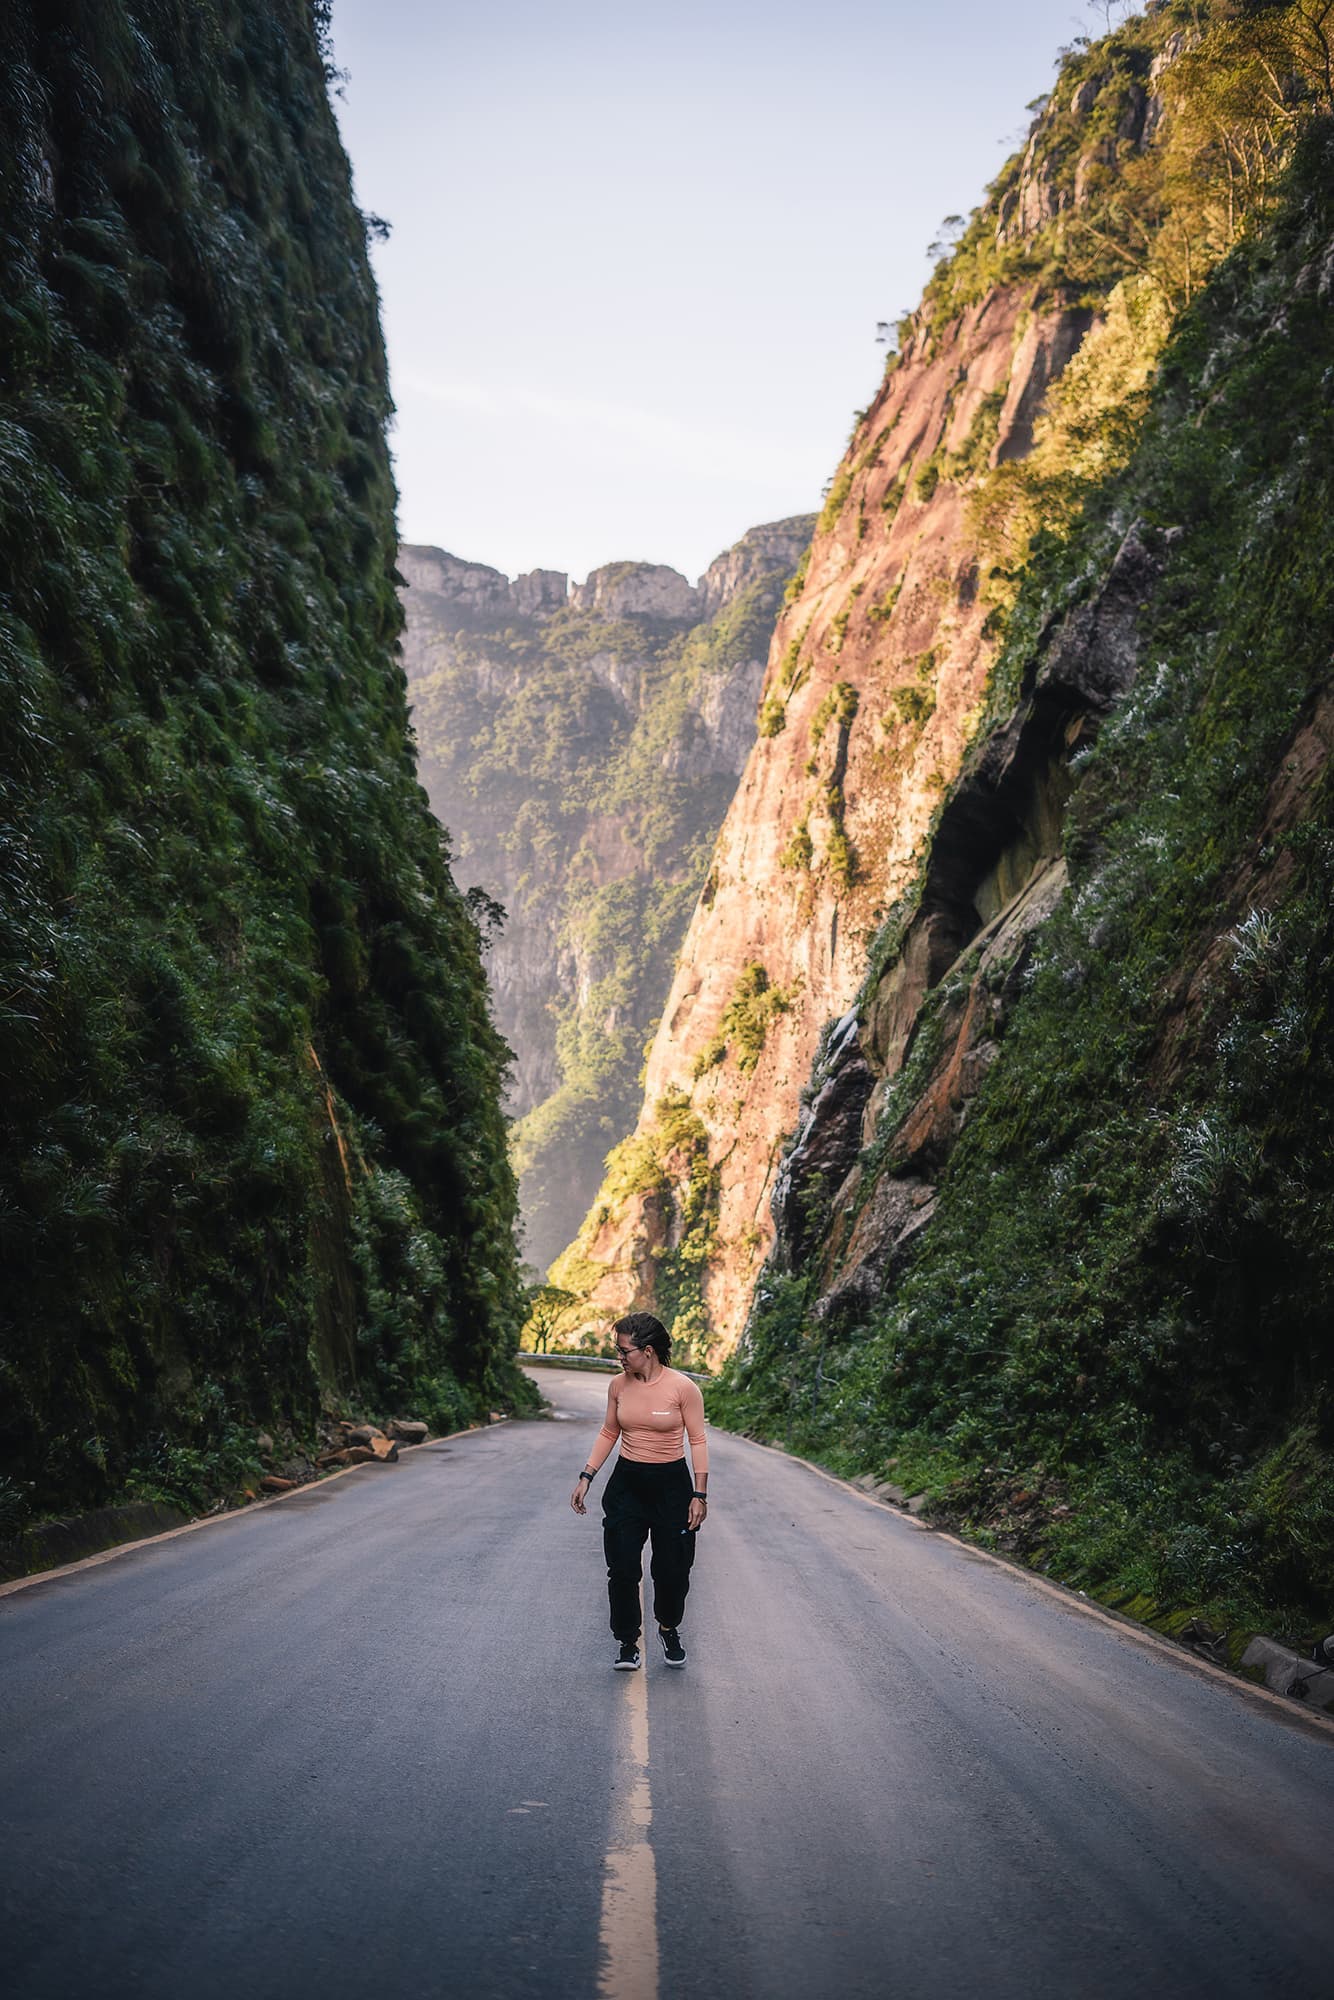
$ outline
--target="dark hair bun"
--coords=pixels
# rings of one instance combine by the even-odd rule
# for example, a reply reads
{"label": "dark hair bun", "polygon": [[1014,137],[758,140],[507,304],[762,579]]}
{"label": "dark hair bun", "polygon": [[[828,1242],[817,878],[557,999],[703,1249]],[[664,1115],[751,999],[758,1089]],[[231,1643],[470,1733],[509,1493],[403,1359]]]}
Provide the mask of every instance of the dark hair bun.
{"label": "dark hair bun", "polygon": [[613,1334],[627,1336],[640,1351],[652,1349],[665,1365],[670,1361],[671,1337],[662,1321],[649,1313],[632,1313],[614,1323]]}

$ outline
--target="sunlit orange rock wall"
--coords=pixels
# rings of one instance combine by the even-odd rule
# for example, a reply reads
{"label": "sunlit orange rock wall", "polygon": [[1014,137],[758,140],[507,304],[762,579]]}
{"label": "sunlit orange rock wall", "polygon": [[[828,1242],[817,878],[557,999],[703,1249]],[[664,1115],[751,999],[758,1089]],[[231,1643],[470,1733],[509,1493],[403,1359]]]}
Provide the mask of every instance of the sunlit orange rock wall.
{"label": "sunlit orange rock wall", "polygon": [[[1091,319],[1087,311],[1030,310],[1027,289],[995,290],[943,329],[920,324],[854,434],[815,536],[804,586],[778,623],[761,705],[776,733],[758,735],[718,840],[713,866],[687,932],[674,981],[648,1058],[639,1132],[649,1130],[664,1092],[685,1091],[706,1128],[719,1182],[717,1234],[704,1282],[716,1359],[734,1345],[774,1229],[768,1205],[784,1139],[794,1125],[822,1027],[848,1010],[866,973],[868,948],[882,917],[913,882],[941,794],[957,774],[985,689],[992,652],[966,508],[969,483],[986,465],[1027,453],[1045,392],[1078,347]],[[654,1250],[672,1238],[656,1193],[603,1209],[581,1247],[602,1272],[592,1300],[611,1312],[652,1303]],[[696,1075],[744,969],[757,963],[791,1004],[772,1018],[758,1063],[744,1074],[735,1052]],[[858,703],[851,723],[816,721],[828,696],[853,689]],[[840,816],[853,867],[838,867]]]}

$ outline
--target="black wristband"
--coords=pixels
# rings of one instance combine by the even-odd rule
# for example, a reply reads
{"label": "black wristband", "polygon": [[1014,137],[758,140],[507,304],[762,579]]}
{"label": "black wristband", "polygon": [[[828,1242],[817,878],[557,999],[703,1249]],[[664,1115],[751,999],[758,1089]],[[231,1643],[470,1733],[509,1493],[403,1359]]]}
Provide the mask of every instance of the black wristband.
{"label": "black wristband", "polygon": [[580,1480],[586,1481],[591,1485],[596,1476],[596,1472],[591,1472],[587,1470],[582,1470],[579,1476]]}
{"label": "black wristband", "polygon": [[707,1505],[707,1494],[703,1492],[695,1491],[692,1494],[692,1498],[703,1502]]}

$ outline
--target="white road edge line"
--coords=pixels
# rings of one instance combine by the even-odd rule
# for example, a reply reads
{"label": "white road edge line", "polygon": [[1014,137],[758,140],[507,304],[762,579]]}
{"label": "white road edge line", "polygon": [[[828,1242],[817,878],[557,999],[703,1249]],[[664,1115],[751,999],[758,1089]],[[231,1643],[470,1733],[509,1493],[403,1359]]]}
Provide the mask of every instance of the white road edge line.
{"label": "white road edge line", "polygon": [[[626,1676],[614,1743],[612,1820],[604,1866],[599,1938],[600,1956],[598,2000],[657,2000],[659,1983],[655,1858],[649,1839],[652,1815],[651,1803],[646,1663],[638,1671]],[[641,1635],[641,1656],[647,1658]]]}
{"label": "white road edge line", "polygon": [[[115,1544],[107,1549],[65,1565],[36,1572],[0,1585],[0,1598],[105,1563],[147,1547],[207,1528],[251,1517],[271,1506],[279,1505],[317,1487],[326,1487],[340,1478],[364,1470],[363,1464],[356,1464],[326,1474],[320,1479],[303,1482],[289,1492],[268,1496],[249,1505],[206,1516],[160,1534]],[[400,1445],[400,1455],[494,1430],[499,1424],[477,1424],[455,1433],[428,1439],[417,1445]],[[506,1414],[497,1423],[508,1423],[512,1419]]]}
{"label": "white road edge line", "polygon": [[716,1426],[723,1437],[780,1456],[839,1488],[843,1493],[912,1530],[927,1534],[1003,1570],[1056,1600],[1066,1608],[1103,1623],[1150,1651],[1227,1688],[1234,1695],[1264,1707],[1291,1724],[1327,1741],[1334,1740],[1334,1717],[1301,1707],[1293,1701],[1181,1647],[1151,1627],[1098,1603],[1064,1584],[878,1500],[841,1477],[779,1445],[768,1444]]}

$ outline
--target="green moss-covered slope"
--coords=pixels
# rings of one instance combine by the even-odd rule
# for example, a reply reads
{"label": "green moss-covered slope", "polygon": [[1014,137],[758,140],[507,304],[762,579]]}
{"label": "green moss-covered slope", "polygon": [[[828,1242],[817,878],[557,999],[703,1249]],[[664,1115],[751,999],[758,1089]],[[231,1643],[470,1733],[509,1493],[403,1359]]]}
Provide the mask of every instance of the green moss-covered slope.
{"label": "green moss-covered slope", "polygon": [[[1156,257],[1109,314],[1102,353],[1130,361],[1151,315],[1152,367],[1075,383],[1010,492],[1027,527],[992,523],[1008,634],[964,789],[976,844],[1010,750],[1044,711],[1070,726],[1049,745],[1060,836],[1041,864],[1069,870],[1052,912],[1007,962],[978,895],[976,947],[940,971],[892,1061],[876,1045],[874,1010],[903,988],[907,910],[871,968],[859,1026],[871,1060],[870,1141],[840,1195],[810,1179],[803,1238],[765,1276],[746,1342],[713,1406],[719,1418],[930,1496],[934,1516],[1175,1629],[1198,1617],[1217,1634],[1265,1624],[1310,1639],[1334,1617],[1334,916],[1334,540],[1334,422],[1334,115],[1325,68],[1304,56],[1300,8],[1176,9],[1199,43],[1210,92],[1237,105],[1283,45],[1274,101],[1256,84],[1231,140],[1235,161],[1254,139],[1268,179],[1229,246],[1204,243],[1208,161],[1179,206],[1160,181],[1154,220],[1174,269],[1191,245],[1212,277],[1175,297]],[[1133,685],[1082,718],[1056,701],[1104,647],[1116,579],[1131,575],[1117,618],[1135,625]],[[959,819],[947,802],[921,878],[960,885]],[[918,1211],[892,1256],[856,1261],[872,1213],[890,1216]]]}
{"label": "green moss-covered slope", "polygon": [[363,232],[325,89],[321,10],[298,0],[15,0],[0,31],[0,829],[4,874],[0,924],[0,1254],[5,1270],[0,1398],[0,1534],[30,1513],[153,1491],[197,1502],[236,1478],[255,1419],[302,1430],[329,1394],[445,1424],[516,1390],[513,1192],[499,1103],[507,1052],[489,1024],[477,937],[416,778],[400,668],[385,364]]}

